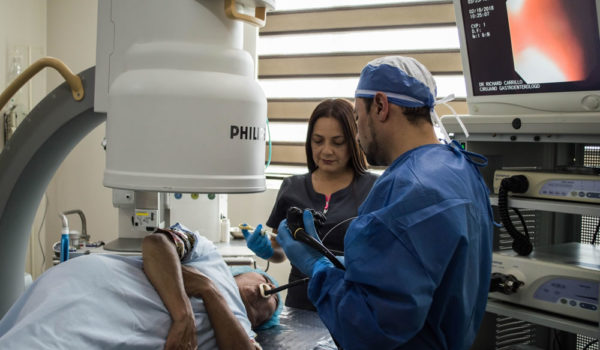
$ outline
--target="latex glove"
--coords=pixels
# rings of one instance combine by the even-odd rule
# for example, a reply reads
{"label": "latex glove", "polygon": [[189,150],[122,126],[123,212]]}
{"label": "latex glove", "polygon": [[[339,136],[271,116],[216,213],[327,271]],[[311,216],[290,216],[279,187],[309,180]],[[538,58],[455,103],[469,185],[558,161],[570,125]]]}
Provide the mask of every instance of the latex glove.
{"label": "latex glove", "polygon": [[274,253],[270,240],[269,235],[261,233],[262,228],[262,224],[259,224],[251,235],[248,230],[242,228],[242,232],[247,243],[247,247],[255,253],[259,257],[264,259],[268,259],[272,257]]}
{"label": "latex glove", "polygon": [[[287,219],[285,219],[279,225],[276,238],[278,242],[284,250],[290,262],[306,275],[312,276],[313,267],[317,261],[322,260],[328,261],[322,254],[307,244],[300,241],[296,241],[292,236],[287,224]],[[315,229],[313,217],[309,210],[305,210],[303,213],[303,220],[305,231],[310,235],[320,241]]]}

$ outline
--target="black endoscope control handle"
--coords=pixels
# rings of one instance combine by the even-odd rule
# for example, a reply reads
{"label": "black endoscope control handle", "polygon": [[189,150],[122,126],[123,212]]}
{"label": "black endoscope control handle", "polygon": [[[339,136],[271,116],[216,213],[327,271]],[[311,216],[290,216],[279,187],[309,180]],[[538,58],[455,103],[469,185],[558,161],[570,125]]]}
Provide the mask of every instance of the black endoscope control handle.
{"label": "black endoscope control handle", "polygon": [[[292,237],[296,240],[301,241],[309,245],[318,251],[331,261],[338,268],[345,270],[344,266],[323,244],[313,237],[308,234],[304,229],[303,220],[303,210],[297,207],[290,207],[287,212],[287,224],[292,234]],[[310,210],[314,217],[316,217],[314,213],[318,213],[322,216],[318,218],[323,220],[321,226],[324,222],[324,215],[318,212]]]}

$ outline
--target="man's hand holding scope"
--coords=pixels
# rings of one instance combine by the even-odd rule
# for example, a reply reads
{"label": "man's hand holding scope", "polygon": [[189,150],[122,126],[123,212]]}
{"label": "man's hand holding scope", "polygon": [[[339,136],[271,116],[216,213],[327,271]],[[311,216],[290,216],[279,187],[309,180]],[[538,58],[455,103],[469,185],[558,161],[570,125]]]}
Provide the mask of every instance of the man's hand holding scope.
{"label": "man's hand holding scope", "polygon": [[[324,247],[316,232],[313,215],[310,210],[301,210],[297,208],[289,208],[287,218],[281,222],[278,228],[277,240],[285,252],[289,260],[305,274],[311,276],[315,263],[331,265],[331,259],[335,260],[333,263],[338,267],[344,269],[343,265]],[[299,215],[302,212],[302,219],[300,222]],[[326,255],[330,260],[325,257]]]}

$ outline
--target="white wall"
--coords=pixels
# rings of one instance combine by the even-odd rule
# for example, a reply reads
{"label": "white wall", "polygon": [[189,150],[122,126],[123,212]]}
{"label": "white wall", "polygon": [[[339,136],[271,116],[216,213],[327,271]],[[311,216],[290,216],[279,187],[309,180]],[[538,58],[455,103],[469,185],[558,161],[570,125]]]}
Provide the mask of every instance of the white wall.
{"label": "white wall", "polygon": [[[25,63],[27,66],[30,62],[29,56],[30,54],[35,58],[45,53],[46,43],[46,1],[34,0],[0,0],[0,89],[2,90],[7,86],[9,57],[15,48],[24,49],[25,58]],[[43,86],[43,91],[35,96],[45,96],[45,86]],[[41,73],[39,76],[44,77],[45,84],[45,74]]]}
{"label": "white wall", "polygon": [[[116,238],[117,212],[112,205],[112,191],[102,186],[105,157],[101,144],[105,133],[105,127],[103,123],[84,138],[70,153],[57,171],[48,188],[49,206],[46,221],[46,251],[51,253],[51,245],[60,239],[60,220],[58,214],[63,211],[73,209],[81,209],[85,213],[87,221],[87,229],[93,241],[100,240],[108,241]],[[49,0],[47,10],[47,54],[60,59],[74,72],[80,72],[95,65],[97,13],[97,0]],[[57,72],[48,72],[48,92],[64,81]],[[78,216],[69,216],[70,228],[82,231]],[[51,261],[47,261],[46,267],[51,266]]]}
{"label": "white wall", "polygon": [[[22,55],[23,70],[36,59],[45,56],[46,46],[46,1],[34,0],[0,0],[0,91],[4,90],[9,84],[8,67],[17,47]],[[33,107],[46,93],[46,71],[41,71],[25,87],[21,89],[20,96],[24,113]],[[33,227],[29,246],[31,250],[40,252],[37,233],[40,229],[45,204],[42,204]],[[30,273],[34,270],[41,271],[41,258],[36,260],[33,253],[26,256],[26,270]],[[4,136],[3,120],[0,119],[0,151],[4,144]]]}

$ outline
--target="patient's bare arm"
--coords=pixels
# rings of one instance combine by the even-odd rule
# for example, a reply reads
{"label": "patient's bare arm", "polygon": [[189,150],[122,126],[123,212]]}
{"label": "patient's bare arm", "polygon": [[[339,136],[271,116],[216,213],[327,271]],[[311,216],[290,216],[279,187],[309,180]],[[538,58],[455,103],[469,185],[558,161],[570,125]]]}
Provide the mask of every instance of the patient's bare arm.
{"label": "patient's bare arm", "polygon": [[142,246],[143,263],[144,271],[151,283],[157,291],[170,314],[173,321],[167,337],[165,349],[177,349],[186,348],[195,349],[197,346],[197,339],[194,320],[194,315],[189,298],[186,295],[184,287],[180,261],[173,243],[164,234],[153,234],[145,237]]}
{"label": "patient's bare arm", "polygon": [[186,266],[182,266],[182,272],[185,290],[189,296],[202,298],[215,334],[217,345],[219,349],[256,349],[241,325],[235,317],[222,295],[211,280],[196,269]]}

